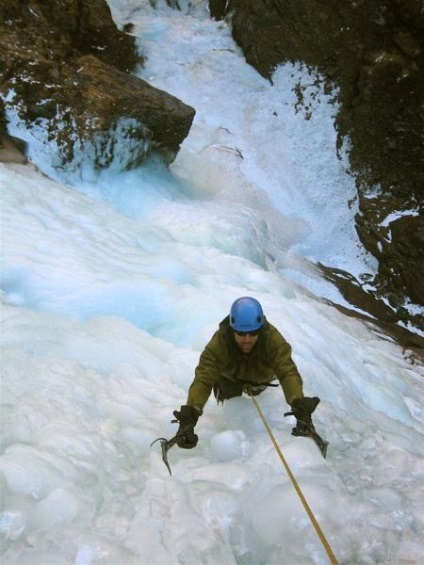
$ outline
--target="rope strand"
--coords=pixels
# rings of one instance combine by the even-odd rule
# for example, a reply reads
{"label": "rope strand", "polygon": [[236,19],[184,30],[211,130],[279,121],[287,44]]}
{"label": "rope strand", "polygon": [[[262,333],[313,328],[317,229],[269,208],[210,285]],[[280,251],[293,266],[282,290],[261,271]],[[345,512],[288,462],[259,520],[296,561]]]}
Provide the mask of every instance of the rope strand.
{"label": "rope strand", "polygon": [[321,529],[300,488],[295,477],[294,476],[279,447],[272,432],[254,396],[250,395],[252,400],[266,429],[277,452],[290,479],[313,525],[318,536],[326,551],[331,564],[334,565],[338,565],[338,562],[324,534]]}

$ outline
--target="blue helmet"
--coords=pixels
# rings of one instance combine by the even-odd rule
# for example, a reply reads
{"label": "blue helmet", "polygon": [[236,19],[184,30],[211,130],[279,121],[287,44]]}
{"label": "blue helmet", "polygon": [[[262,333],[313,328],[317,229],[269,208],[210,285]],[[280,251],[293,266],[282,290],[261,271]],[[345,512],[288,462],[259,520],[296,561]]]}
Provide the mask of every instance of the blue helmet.
{"label": "blue helmet", "polygon": [[262,327],[264,323],[264,316],[262,308],[260,304],[256,299],[249,297],[241,297],[234,302],[231,308],[230,315],[230,325],[235,331],[246,332],[256,331]]}

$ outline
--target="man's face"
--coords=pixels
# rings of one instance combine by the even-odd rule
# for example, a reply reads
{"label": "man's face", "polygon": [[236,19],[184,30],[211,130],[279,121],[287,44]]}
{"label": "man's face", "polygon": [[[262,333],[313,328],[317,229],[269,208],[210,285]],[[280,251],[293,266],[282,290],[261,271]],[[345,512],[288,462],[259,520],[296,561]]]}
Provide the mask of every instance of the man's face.
{"label": "man's face", "polygon": [[234,338],[236,343],[242,351],[242,352],[246,354],[250,353],[257,342],[259,337],[259,332],[253,332],[249,333],[241,332],[234,332]]}

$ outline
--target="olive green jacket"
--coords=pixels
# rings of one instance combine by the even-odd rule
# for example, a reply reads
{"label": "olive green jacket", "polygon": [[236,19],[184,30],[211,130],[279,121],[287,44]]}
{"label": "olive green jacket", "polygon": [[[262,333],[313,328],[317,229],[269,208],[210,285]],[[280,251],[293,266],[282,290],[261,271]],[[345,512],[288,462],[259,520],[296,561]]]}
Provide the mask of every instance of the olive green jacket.
{"label": "olive green jacket", "polygon": [[195,377],[189,389],[187,404],[202,410],[208,399],[214,386],[221,376],[233,381],[251,382],[257,384],[268,383],[277,378],[282,386],[287,403],[291,404],[293,399],[303,397],[302,380],[297,368],[291,357],[291,347],[279,331],[266,320],[257,342],[249,354],[243,353],[236,343],[233,331],[229,325],[229,315],[221,323],[202,353],[195,371]]}

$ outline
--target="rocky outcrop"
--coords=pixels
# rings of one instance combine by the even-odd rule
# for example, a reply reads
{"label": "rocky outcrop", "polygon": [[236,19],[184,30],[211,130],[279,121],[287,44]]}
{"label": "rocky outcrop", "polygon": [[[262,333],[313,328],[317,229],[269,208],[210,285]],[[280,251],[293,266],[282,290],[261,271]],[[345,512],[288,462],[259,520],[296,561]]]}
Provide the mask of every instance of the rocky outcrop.
{"label": "rocky outcrop", "polygon": [[16,112],[29,128],[38,128],[38,137],[57,149],[53,158],[54,166],[78,168],[84,160],[99,169],[113,164],[121,169],[137,166],[153,151],[159,152],[168,163],[173,160],[189,130],[194,116],[194,109],[169,94],[154,88],[129,73],[142,61],[137,52],[134,38],[116,28],[106,1],[102,0],[2,0],[0,7],[0,47],[2,55],[2,64],[0,68],[0,95],[3,99],[7,116]]}
{"label": "rocky outcrop", "polygon": [[338,276],[337,271],[323,268],[327,275],[340,289],[346,297],[378,319],[390,323],[394,320],[424,331],[424,317],[408,306],[409,302],[424,307],[424,244],[423,237],[424,185],[424,14],[422,0],[368,0],[364,3],[344,0],[210,0],[210,14],[218,20],[226,16],[231,23],[234,37],[243,50],[247,61],[270,81],[275,67],[286,61],[301,61],[314,72],[316,68],[330,86],[338,85],[340,109],[336,122],[340,145],[348,135],[350,142],[350,164],[357,181],[360,210],[357,219],[357,231],[364,245],[379,260],[379,273],[373,281],[350,281],[346,274]]}
{"label": "rocky outcrop", "polygon": [[10,163],[8,162],[23,164],[27,164],[27,159],[25,156],[25,144],[18,140],[13,139],[12,137],[8,135],[7,124],[4,113],[4,106],[0,100],[0,162],[5,163]]}

